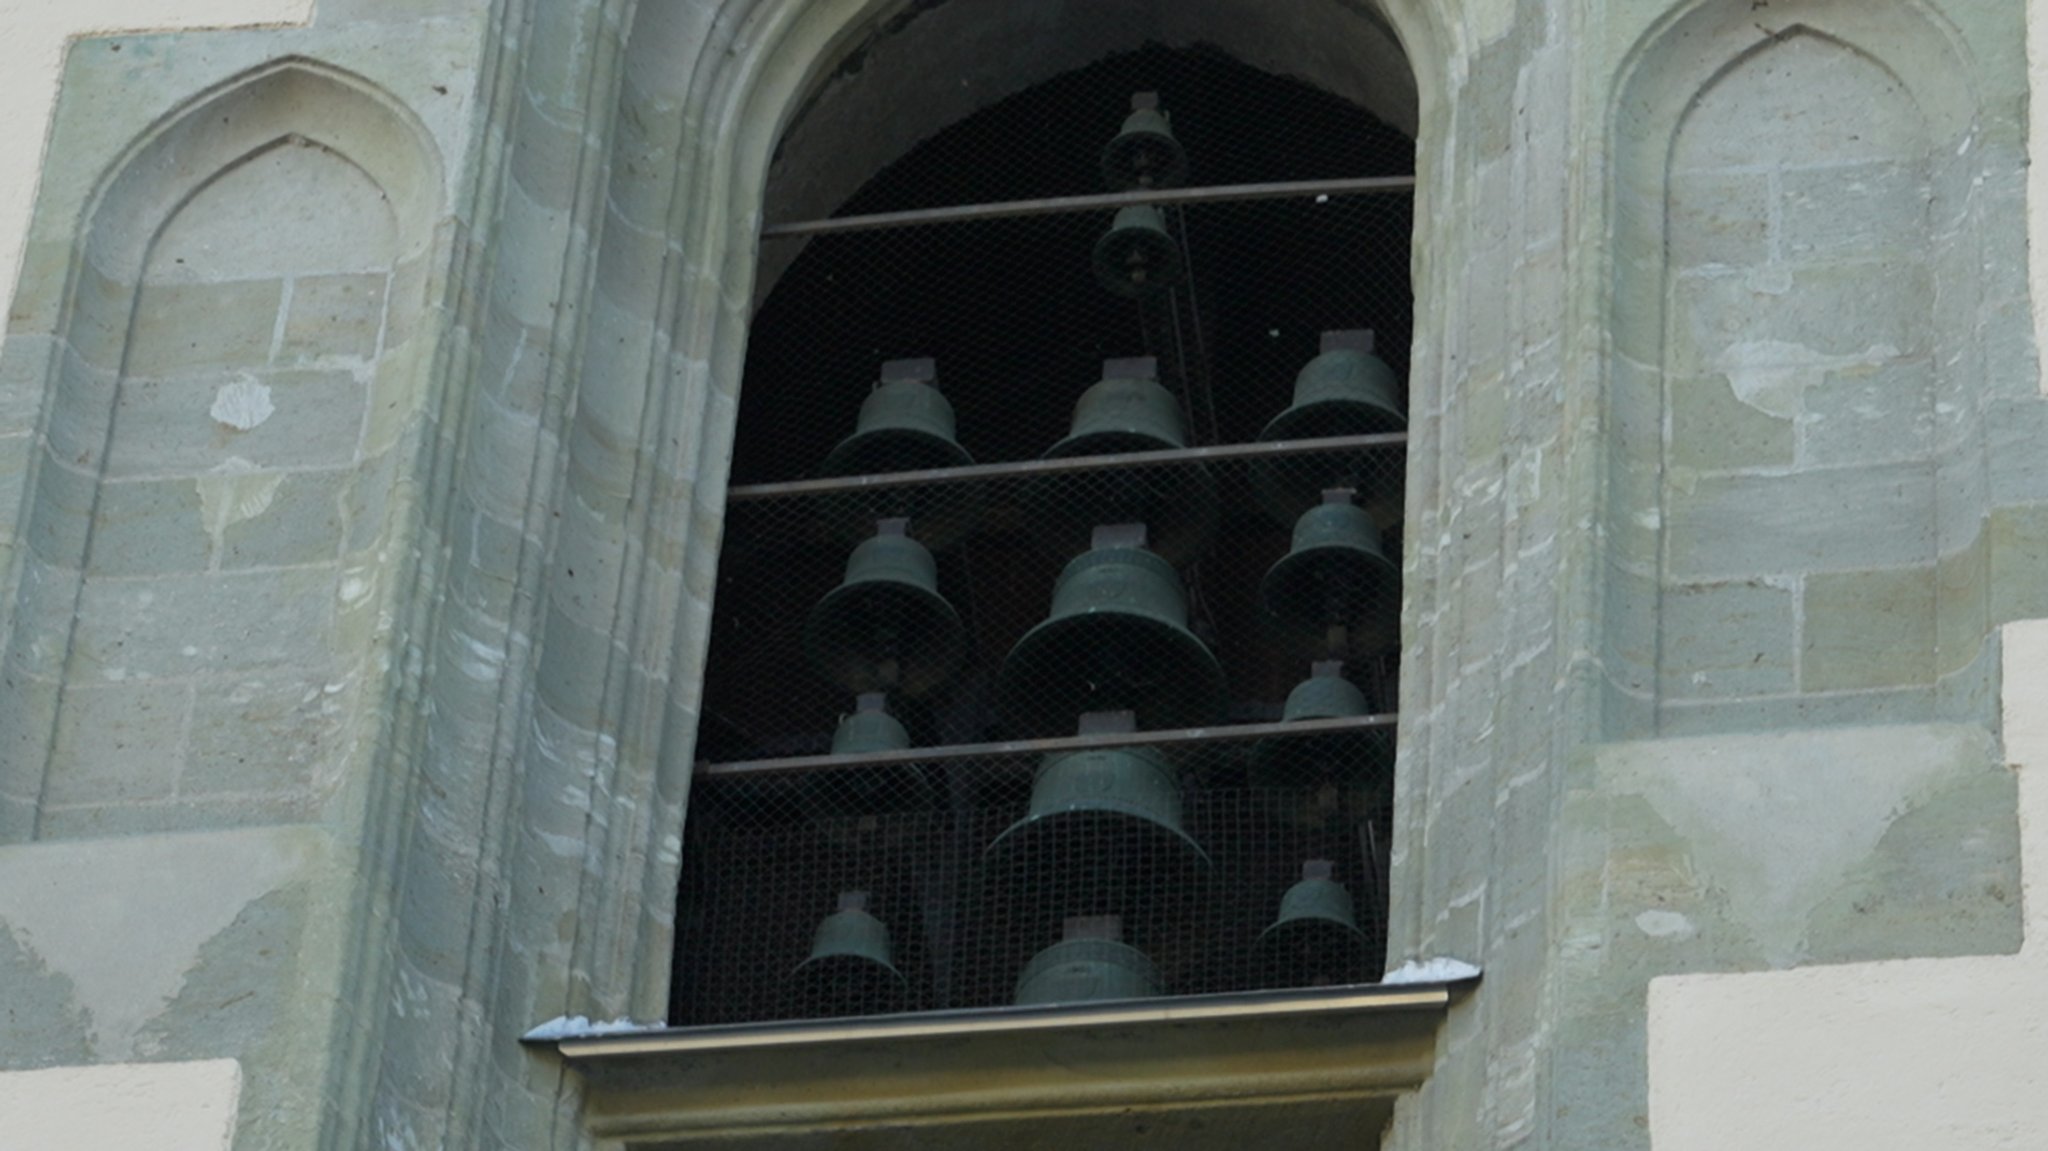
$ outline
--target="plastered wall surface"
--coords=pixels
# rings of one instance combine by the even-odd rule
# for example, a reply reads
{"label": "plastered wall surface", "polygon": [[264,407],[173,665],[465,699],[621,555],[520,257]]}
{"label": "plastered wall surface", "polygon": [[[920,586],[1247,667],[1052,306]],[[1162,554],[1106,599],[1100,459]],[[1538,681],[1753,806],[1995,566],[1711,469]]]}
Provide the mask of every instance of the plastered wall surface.
{"label": "plastered wall surface", "polygon": [[0,6],[0,106],[9,110],[0,120],[0,305],[11,301],[52,109],[58,97],[60,72],[67,43],[75,36],[122,31],[302,24],[312,16],[312,0],[11,0]]}
{"label": "plastered wall surface", "polygon": [[0,1073],[0,1116],[5,1116],[0,1145],[25,1151],[107,1151],[114,1148],[150,1148],[154,1151],[225,1151],[230,1146],[240,1086],[238,1062],[225,1059],[182,1062],[112,1064]]}
{"label": "plastered wall surface", "polygon": [[2027,939],[2015,955],[1814,967],[1748,974],[1668,976],[1651,981],[1649,1004],[1650,1114],[1655,1151],[1798,1148],[1802,1151],[1884,1151],[1939,1147],[1947,1151],[2011,1151],[2039,1147],[2048,1125],[2048,1092],[2042,1083],[2048,1052],[2048,856],[2048,620],[2007,625],[2003,638],[2006,755],[2019,778]]}

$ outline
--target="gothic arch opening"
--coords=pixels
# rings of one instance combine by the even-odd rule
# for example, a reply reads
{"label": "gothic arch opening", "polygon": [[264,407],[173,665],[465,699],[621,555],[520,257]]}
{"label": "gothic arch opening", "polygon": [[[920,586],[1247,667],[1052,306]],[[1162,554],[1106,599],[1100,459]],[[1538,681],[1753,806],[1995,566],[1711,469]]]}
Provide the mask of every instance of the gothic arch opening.
{"label": "gothic arch opening", "polygon": [[[1273,439],[1303,366],[1370,341],[1385,379],[1383,434],[1398,430],[1412,314],[1408,275],[1412,218],[1404,190],[1331,188],[1166,205],[1155,235],[1176,247],[1174,288],[1158,294],[1105,288],[1100,244],[1125,221],[1114,209],[968,215],[967,220],[831,235],[766,234],[741,398],[696,757],[740,774],[766,758],[825,754],[854,691],[879,693],[915,748],[1072,734],[1079,715],[1131,703],[1140,730],[1187,726],[1188,715],[1149,716],[1139,688],[1105,688],[1046,723],[1021,718],[1001,681],[1087,534],[1044,528],[1092,499],[1090,485],[1161,483],[1172,494],[1114,519],[1147,519],[1150,553],[1173,560],[1190,609],[1183,635],[1222,670],[1213,722],[1256,725],[1300,717],[1285,701],[1321,656],[1362,717],[1397,710],[1400,454],[1391,443],[1337,465],[1308,455],[1284,465],[1228,455]],[[1033,755],[1000,763],[894,773],[874,786],[823,776],[695,786],[687,830],[672,1023],[776,1017],[781,972],[739,954],[802,960],[819,901],[861,887],[896,917],[898,956],[915,986],[906,1008],[1007,1004],[1021,928],[981,928],[976,915],[1031,917],[981,864],[958,865],[958,845],[1025,809]],[[1100,153],[1142,92],[1170,113],[1193,187],[1403,178],[1413,170],[1413,139],[1350,98],[1251,66],[1217,45],[1151,42],[1101,56],[993,101],[900,154],[866,136],[826,141],[803,127],[838,98],[860,107],[874,92],[818,96],[783,140],[768,185],[770,210],[867,164],[865,181],[830,213],[837,218],[1100,193]],[[761,486],[812,478],[850,432],[875,377],[929,357],[958,427],[956,465],[1025,468],[910,510],[910,536],[936,552],[936,584],[960,605],[966,651],[940,683],[811,674],[821,625],[811,605],[832,595],[853,544],[890,500],[753,501]],[[1251,794],[1267,783],[1248,742],[1184,752],[1188,827],[1257,878],[1204,902],[1195,884],[1146,895],[1186,912],[1171,929],[1139,926],[1136,907],[1114,913],[1161,958],[1171,993],[1294,984],[1252,968],[1251,925],[1314,860],[1335,855],[1335,875],[1357,895],[1361,930],[1342,981],[1376,978],[1383,939],[1392,731],[1356,732],[1355,762],[1323,814],[1276,815],[1317,799]],[[1345,614],[1283,640],[1267,590],[1314,498],[1272,497],[1272,470],[1332,468],[1321,487],[1356,487],[1385,575],[1370,628]],[[1081,392],[1120,371],[1157,379],[1182,449],[1226,451],[1213,462],[1174,461],[1174,477],[1027,478],[1030,463],[1069,433]],[[1181,497],[1209,504],[1199,543],[1182,546]],[[880,48],[837,75],[854,85],[890,55]],[[1198,934],[1242,930],[1244,947],[1203,950]],[[734,859],[778,860],[749,888]],[[1350,426],[1287,433],[1302,438],[1368,433]],[[1124,897],[1075,896],[1098,912]],[[1062,51],[1101,50],[1094,42],[1059,40]]]}
{"label": "gothic arch opening", "polygon": [[[42,448],[28,478],[26,557],[8,650],[8,752],[0,780],[0,834],[44,837],[307,820],[334,799],[364,745],[359,693],[379,680],[374,657],[392,558],[383,548],[407,430],[423,393],[411,323],[421,307],[443,172],[420,124],[367,81],[309,61],[283,59],[239,77],[175,110],[133,143],[95,195],[78,240],[63,323],[52,343]],[[289,543],[251,543],[245,525],[265,515],[294,523]],[[270,755],[227,749],[226,733],[268,732]],[[335,424],[361,429],[353,438],[328,434]]]}
{"label": "gothic arch opening", "polygon": [[1780,26],[1759,27],[1738,4],[1702,3],[1651,38],[1631,65],[1617,110],[1612,349],[1605,405],[1603,660],[1609,691],[1601,723],[1609,737],[1954,718],[1985,719],[1988,620],[1979,578],[1985,554],[1982,412],[1997,400],[1970,363],[1982,356],[1981,315],[2015,285],[1986,285],[1974,256],[1988,215],[1977,188],[2011,159],[2011,146],[1988,131],[1966,88],[1940,79],[1969,73],[1941,29],[1908,4],[1850,6],[1818,1],[1787,6]]}

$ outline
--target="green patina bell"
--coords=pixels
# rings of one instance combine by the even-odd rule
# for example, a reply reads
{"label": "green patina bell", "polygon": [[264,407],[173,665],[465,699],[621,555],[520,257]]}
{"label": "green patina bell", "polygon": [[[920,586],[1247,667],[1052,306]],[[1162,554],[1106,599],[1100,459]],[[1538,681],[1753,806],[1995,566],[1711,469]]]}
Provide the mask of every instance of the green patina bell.
{"label": "green patina bell", "polygon": [[[1406,430],[1399,381],[1390,367],[1373,353],[1371,331],[1351,330],[1324,332],[1322,352],[1298,372],[1291,406],[1271,420],[1258,437],[1262,443],[1387,434]],[[1289,522],[1316,503],[1322,490],[1340,487],[1354,488],[1379,525],[1398,519],[1403,479],[1401,456],[1394,451],[1348,452],[1259,459],[1250,470],[1252,486],[1262,506],[1279,522]]]}
{"label": "green patina bell", "polygon": [[[929,359],[889,361],[882,366],[881,380],[861,405],[855,432],[838,444],[818,469],[823,477],[884,475],[970,466],[975,461],[955,440],[955,412],[937,386],[934,362]],[[880,487],[827,497],[832,523],[864,533],[874,521],[884,518],[909,518],[915,536],[931,548],[943,548],[969,533],[979,516],[979,487],[971,482]]]}
{"label": "green patina bell", "polygon": [[1036,954],[1026,965],[1016,985],[1013,1001],[1018,1007],[1143,998],[1161,995],[1165,985],[1157,968],[1142,952],[1120,941],[1114,918],[1090,920],[1069,920],[1065,938]]}
{"label": "green patina bell", "polygon": [[1261,933],[1256,945],[1259,963],[1275,986],[1323,985],[1356,982],[1362,977],[1367,939],[1357,925],[1354,903],[1349,892],[1332,878],[1333,866],[1328,860],[1305,863],[1301,878],[1283,894],[1277,919]]}
{"label": "green patina bell", "polygon": [[1179,284],[1185,270],[1179,246],[1167,229],[1164,214],[1152,205],[1133,205],[1118,210],[1110,230],[1099,239],[1093,251],[1093,265],[1098,282],[1114,295],[1134,299],[1147,298],[1164,292]]}
{"label": "green patina bell", "polygon": [[[933,800],[932,784],[920,765],[892,764],[886,766],[806,772],[798,786],[807,814],[814,819],[830,819],[925,807]],[[910,736],[902,724],[885,710],[886,697],[878,692],[860,695],[855,712],[842,717],[832,738],[831,755],[838,757],[901,751],[911,747]]]}
{"label": "green patina bell", "polygon": [[997,703],[1010,728],[1021,737],[1067,735],[1084,712],[1133,711],[1138,728],[1158,730],[1204,725],[1221,719],[1227,704],[1223,671],[1214,654],[1187,628],[1187,607],[1178,574],[1170,563],[1142,546],[1143,529],[1127,526],[1098,530],[1098,546],[1069,562],[1058,579],[1049,616],[1018,641],[1004,660],[997,681]]}
{"label": "green patina bell", "polygon": [[1139,93],[1132,98],[1132,111],[1123,122],[1120,132],[1104,147],[1101,157],[1101,169],[1106,184],[1112,191],[1177,187],[1185,180],[1188,166],[1186,154],[1172,132],[1168,116],[1158,108],[1156,93]]}
{"label": "green patina bell", "polygon": [[965,630],[955,610],[937,591],[936,563],[927,549],[904,533],[907,525],[899,519],[879,523],[877,534],[857,546],[849,559],[842,584],[813,607],[806,626],[806,649],[814,665],[828,679],[851,693],[894,692],[915,696],[929,691],[950,677],[965,654]]}
{"label": "green patina bell", "polygon": [[1103,378],[1083,392],[1075,406],[1069,434],[1045,452],[1043,458],[1054,459],[1180,449],[1186,447],[1186,437],[1180,405],[1172,393],[1156,381],[1156,360],[1149,357],[1105,361]]}
{"label": "green patina bell", "polygon": [[880,693],[861,695],[856,711],[843,717],[835,730],[830,753],[835,756],[859,755],[907,749],[910,745],[909,734],[900,722],[883,709]]}
{"label": "green patina bell", "polygon": [[810,955],[791,974],[800,1004],[811,1010],[828,1014],[883,1013],[900,1009],[907,990],[907,980],[894,965],[887,926],[867,910],[867,892],[842,893],[837,910],[821,921],[814,935]]}
{"label": "green patina bell", "polygon": [[[1218,505],[1214,476],[1198,462],[1107,468],[1080,480],[1063,476],[1034,481],[1026,494],[1033,524],[1058,553],[1072,555],[1086,549],[1094,526],[1109,523],[1146,523],[1150,549],[1172,562],[1180,563],[1204,551],[1215,531]],[[1069,434],[1042,454],[1048,460],[1172,451],[1188,446],[1181,410],[1177,397],[1156,381],[1156,359],[1144,357],[1104,361],[1102,378],[1077,400]]]}
{"label": "green patina bell", "polygon": [[[1330,784],[1345,788],[1390,777],[1393,758],[1392,728],[1376,728],[1295,736],[1275,736],[1260,740],[1251,750],[1249,783],[1255,788],[1294,789]],[[1292,688],[1283,707],[1282,722],[1354,718],[1372,714],[1365,694],[1343,676],[1341,662],[1317,662],[1312,675]]]}
{"label": "green patina bell", "polygon": [[1352,492],[1336,490],[1324,493],[1324,502],[1303,513],[1294,526],[1291,550],[1268,571],[1260,586],[1266,613],[1284,629],[1323,645],[1322,655],[1373,654],[1397,642],[1400,583],[1399,567],[1385,555],[1379,530],[1369,514],[1352,502]]}
{"label": "green patina bell", "polygon": [[1039,865],[1060,868],[1080,885],[1112,885],[1157,856],[1174,865],[1191,863],[1205,869],[1211,865],[1208,856],[1182,829],[1182,795],[1177,770],[1161,753],[1145,746],[1080,750],[1048,756],[1036,775],[1027,814],[990,844],[990,853],[1019,852],[1037,855]]}

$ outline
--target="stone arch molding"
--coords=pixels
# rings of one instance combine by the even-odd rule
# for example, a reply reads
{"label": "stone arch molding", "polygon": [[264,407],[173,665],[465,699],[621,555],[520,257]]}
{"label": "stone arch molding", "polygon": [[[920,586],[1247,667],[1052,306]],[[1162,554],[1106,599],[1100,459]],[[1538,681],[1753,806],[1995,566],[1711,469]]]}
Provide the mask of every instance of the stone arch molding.
{"label": "stone arch molding", "polygon": [[[1975,254],[1985,242],[2020,242],[2017,213],[1999,214],[1983,192],[2022,167],[2017,130],[1988,114],[1968,45],[1933,5],[1912,1],[1796,0],[1762,9],[1725,0],[1682,6],[1643,36],[1620,71],[1608,127],[1613,167],[1601,511],[1601,658],[1606,687],[1601,726],[1607,738],[1717,731],[1733,723],[1780,728],[1949,717],[1988,720],[1988,617],[1965,573],[1984,515],[1982,411],[2011,381],[1985,379],[1982,330],[2004,287],[1984,284]],[[1715,132],[1746,133],[1741,149],[1714,149]]]}
{"label": "stone arch molding", "polygon": [[[925,18],[940,6],[898,0],[732,0],[722,4],[610,4],[601,19],[543,5],[526,35],[540,72],[597,77],[588,100],[531,76],[519,97],[537,115],[506,115],[506,199],[492,247],[512,261],[532,252],[563,252],[567,270],[501,269],[465,434],[475,444],[528,436],[543,463],[523,508],[465,472],[451,521],[473,515],[543,527],[531,572],[478,566],[448,572],[450,602],[489,601],[492,587],[515,580],[531,616],[514,616],[505,631],[508,676],[532,685],[511,738],[472,687],[448,676],[431,685],[420,772],[434,784],[432,799],[398,834],[405,898],[391,930],[396,955],[380,975],[368,1139],[413,1145],[485,1146],[480,1112],[521,1131],[553,1130],[564,1146],[575,1115],[554,1067],[506,1056],[522,1028],[557,1014],[654,1018],[666,1012],[673,902],[738,387],[756,281],[755,242],[778,143],[839,66],[890,26]],[[1457,22],[1439,0],[1329,1],[1323,6],[1399,45],[1416,72],[1421,167],[1444,145],[1444,75]],[[474,649],[475,616],[443,621],[433,643],[450,651]],[[579,155],[580,187],[525,157]],[[585,73],[550,54],[592,44]],[[502,898],[439,899],[488,885]],[[475,1095],[457,1097],[436,1083],[475,1084]],[[533,406],[542,412],[538,428],[511,412]],[[571,306],[556,308],[550,294],[563,284]],[[1243,16],[1265,5],[1217,5]]]}
{"label": "stone arch molding", "polygon": [[[69,681],[97,679],[77,669],[78,618],[101,513],[108,511],[109,454],[119,449],[121,407],[152,252],[188,207],[294,146],[359,186],[366,212],[389,217],[388,279],[369,290],[381,299],[375,346],[302,348],[295,366],[359,378],[364,389],[413,411],[421,377],[398,352],[409,332],[381,329],[382,315],[411,316],[423,306],[426,258],[444,201],[442,163],[426,129],[401,103],[364,78],[313,59],[277,59],[193,96],[134,139],[100,179],[84,204],[44,369],[43,398],[25,484],[5,678],[0,701],[9,719],[0,749],[0,841],[55,834],[46,822]],[[356,537],[347,549],[336,539],[333,562],[377,565],[366,542],[382,533],[381,498],[390,488],[393,437],[374,430],[334,467],[359,503]],[[239,822],[311,817],[318,802],[289,811],[195,812],[168,825],[202,826],[220,817]],[[344,659],[356,673],[367,667],[367,630],[340,626],[358,639]],[[339,767],[330,763],[313,790],[332,793]],[[269,482],[266,501],[291,488],[288,479]],[[325,269],[310,265],[295,271],[314,276]],[[365,685],[351,682],[349,700]]]}

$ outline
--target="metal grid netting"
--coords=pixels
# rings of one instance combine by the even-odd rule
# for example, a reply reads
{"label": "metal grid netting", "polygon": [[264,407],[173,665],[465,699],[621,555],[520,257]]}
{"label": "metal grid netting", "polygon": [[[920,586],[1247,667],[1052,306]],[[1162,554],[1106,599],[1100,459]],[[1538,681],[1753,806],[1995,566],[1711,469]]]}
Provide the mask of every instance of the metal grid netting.
{"label": "metal grid netting", "polygon": [[1156,92],[1187,158],[1183,187],[1412,174],[1414,141],[1358,106],[1310,84],[1252,67],[1211,46],[1176,48],[1153,44],[1134,51],[1115,54],[1016,93],[927,139],[901,161],[882,169],[833,213],[842,216],[1105,192],[1099,156],[1128,116],[1132,94]]}
{"label": "metal grid netting", "polygon": [[848,434],[885,361],[929,357],[957,421],[957,441],[979,463],[1033,459],[1069,433],[1074,403],[1112,358],[1154,357],[1160,382],[1180,401],[1189,446],[1254,442],[1269,420],[1288,405],[1297,373],[1318,353],[1326,330],[1372,330],[1375,354],[1405,381],[1412,309],[1407,266],[1412,206],[1407,194],[1377,193],[1183,205],[1161,212],[1169,241],[1180,251],[1181,276],[1170,290],[1137,300],[1106,290],[1096,272],[1096,253],[1116,224],[1115,212],[1001,218],[764,241],[764,260],[777,249],[805,244],[764,304],[750,339],[731,482],[746,485],[811,477]]}
{"label": "metal grid netting", "polygon": [[[694,944],[678,954],[672,1023],[696,1025],[1012,1005],[1031,960],[1057,942],[1073,916],[1116,915],[1122,940],[1155,968],[1154,993],[1178,995],[1351,983],[1375,979],[1383,964],[1389,728],[1351,734],[1348,750],[1305,752],[1318,759],[1338,758],[1364,774],[1346,791],[1246,787],[1251,759],[1301,752],[1324,735],[1206,746],[1178,758],[1184,796],[1174,829],[1121,814],[1030,816],[1030,791],[1041,757],[995,756],[946,763],[843,770],[867,778],[828,782],[826,773],[700,781],[693,804],[679,934]],[[1328,860],[1344,906],[1285,916],[1281,906],[1309,861]],[[837,937],[827,923],[845,892],[861,892],[886,935],[881,947]],[[899,803],[863,809],[876,794],[894,795]]]}
{"label": "metal grid netting", "polygon": [[[1384,947],[1386,841],[1398,659],[1410,198],[1382,192],[1190,203],[1135,217],[1104,211],[990,218],[763,241],[762,272],[773,284],[750,338],[679,899],[673,1022],[707,1024],[1157,994],[1283,988],[1375,978]],[[1157,87],[1197,180],[1246,182],[1406,171],[1405,142],[1343,102],[1206,53],[1150,49],[1065,76],[949,128],[874,180],[841,214],[1101,191],[1094,135],[1048,143],[1042,124],[1121,123],[1131,90]],[[1071,928],[1094,989],[1018,985],[1027,964]]]}
{"label": "metal grid netting", "polygon": [[[1210,459],[738,499],[729,504],[698,754],[711,763],[828,753],[838,723],[862,692],[880,692],[916,747],[1073,735],[1083,712],[1132,710],[1141,731],[1280,720],[1285,699],[1319,660],[1340,660],[1367,713],[1391,712],[1398,697],[1400,506],[1404,445],[1391,436],[1351,440],[1379,445],[1296,454]],[[1352,530],[1295,544],[1304,517],[1326,515],[1319,493],[1334,483],[1360,494],[1337,508]],[[1147,549],[1091,548],[1098,523],[1146,522]],[[875,535],[880,519],[908,517],[906,542]]]}

